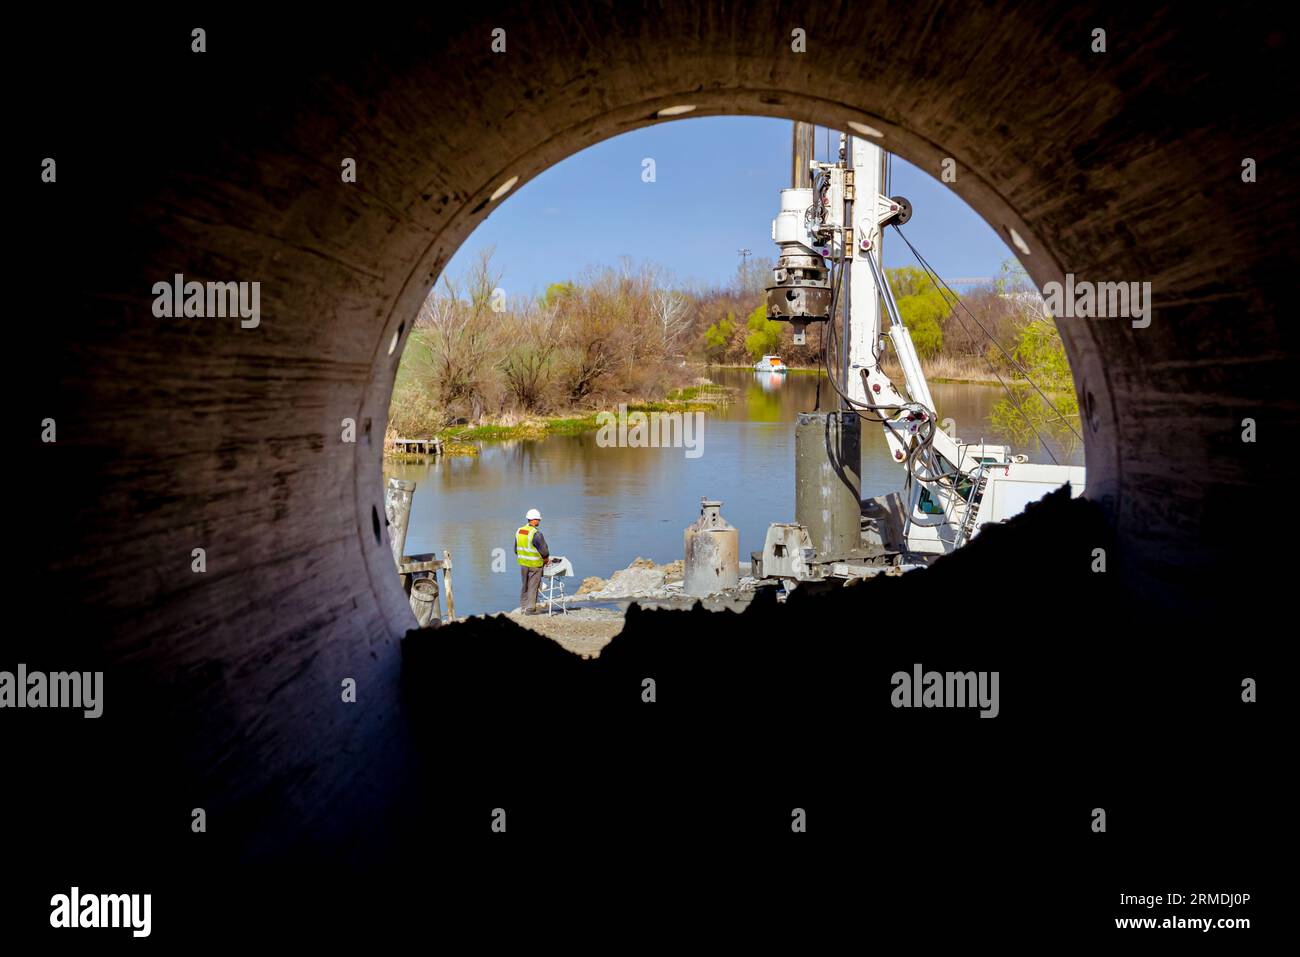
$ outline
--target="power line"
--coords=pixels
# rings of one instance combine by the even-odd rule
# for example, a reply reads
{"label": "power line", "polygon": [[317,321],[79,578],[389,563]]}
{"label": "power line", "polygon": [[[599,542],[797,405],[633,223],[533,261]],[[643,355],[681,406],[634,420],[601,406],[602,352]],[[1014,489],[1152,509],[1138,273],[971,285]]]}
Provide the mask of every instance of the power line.
{"label": "power line", "polygon": [[[996,339],[970,311],[952,289],[937,274],[930,265],[902,232],[896,223],[893,227],[902,238],[932,280],[936,282],[936,289],[940,284],[952,297],[951,303],[940,289],[941,296],[951,309],[954,304],[961,308],[999,350],[1013,366],[1035,390],[1047,405],[1061,420],[1080,442],[1083,439],[1064,414],[1060,412],[1023,367]],[[1021,414],[1025,417],[1027,423],[1055,463],[1056,459],[1030,421],[1028,415],[1021,410]],[[1019,404],[1009,388],[1003,383],[1004,389],[1019,409]],[[958,315],[954,309],[952,315]],[[999,376],[999,383],[1003,382]],[[993,370],[996,377],[996,370]]]}

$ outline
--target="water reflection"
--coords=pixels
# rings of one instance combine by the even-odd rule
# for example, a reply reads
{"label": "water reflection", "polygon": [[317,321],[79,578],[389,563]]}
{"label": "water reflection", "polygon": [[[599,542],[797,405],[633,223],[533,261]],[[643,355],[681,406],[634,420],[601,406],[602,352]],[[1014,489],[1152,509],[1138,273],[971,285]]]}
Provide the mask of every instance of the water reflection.
{"label": "water reflection", "polygon": [[[819,376],[814,374],[762,375],[739,370],[711,370],[711,379],[742,390],[736,401],[706,418],[699,458],[687,458],[683,448],[606,448],[597,446],[595,434],[482,444],[479,457],[435,459],[423,464],[385,465],[385,475],[417,481],[407,542],[407,553],[452,550],[457,613],[486,613],[513,608],[518,597],[518,573],[512,550],[514,533],[528,507],[542,510],[543,529],[554,553],[570,557],[578,576],[606,576],[640,556],[665,563],[682,557],[684,527],[697,517],[702,496],[723,500],[722,514],[739,530],[742,561],[761,548],[768,523],[794,519],[793,440],[796,414],[815,409]],[[1001,443],[988,426],[988,414],[1002,393],[999,387],[937,383],[931,386],[940,419],[951,417],[962,440]],[[863,496],[874,496],[901,488],[903,473],[888,455],[883,434],[868,424],[863,431]],[[834,392],[823,381],[820,396],[822,410],[829,409]],[[1082,464],[1082,450],[1077,451],[1067,464]]]}

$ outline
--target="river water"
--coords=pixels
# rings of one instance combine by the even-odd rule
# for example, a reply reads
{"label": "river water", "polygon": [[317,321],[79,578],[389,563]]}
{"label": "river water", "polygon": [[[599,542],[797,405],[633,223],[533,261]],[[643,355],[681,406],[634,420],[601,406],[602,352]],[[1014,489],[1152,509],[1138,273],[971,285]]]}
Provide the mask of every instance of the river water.
{"label": "river water", "polygon": [[[599,446],[596,432],[531,440],[483,442],[476,457],[442,457],[418,464],[385,462],[384,476],[417,481],[406,545],[407,554],[450,551],[454,562],[453,583],[457,616],[510,610],[518,605],[519,574],[513,553],[513,536],[528,508],[538,508],[544,517],[541,525],[552,554],[569,557],[577,577],[567,581],[570,593],[586,575],[605,577],[640,556],[665,564],[683,556],[683,529],[698,517],[701,497],[721,499],[723,516],[739,530],[741,561],[762,547],[769,523],[794,520],[794,422],[798,412],[813,410],[818,379],[816,374],[762,375],[738,369],[713,369],[709,374],[713,381],[741,389],[733,403],[707,415],[696,448],[624,448]],[[931,383],[939,419],[953,418],[960,439],[1005,444],[989,427],[989,412],[1003,394],[998,386]],[[904,471],[887,455],[885,439],[877,427],[863,423],[863,498],[901,489]],[[1082,446],[1065,455],[1053,444],[1061,464],[1083,465]],[[1043,450],[1016,447],[1034,462],[1050,462]],[[822,379],[822,410],[829,408],[831,392]]]}

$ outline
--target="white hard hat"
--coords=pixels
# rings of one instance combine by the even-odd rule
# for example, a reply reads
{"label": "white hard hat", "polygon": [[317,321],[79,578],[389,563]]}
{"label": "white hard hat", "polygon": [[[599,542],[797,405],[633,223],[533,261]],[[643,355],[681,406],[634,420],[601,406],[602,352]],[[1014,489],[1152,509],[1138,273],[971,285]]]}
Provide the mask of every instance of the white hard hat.
{"label": "white hard hat", "polygon": [[539,510],[530,508],[526,514],[526,519],[531,521],[535,519],[540,520],[542,516]]}

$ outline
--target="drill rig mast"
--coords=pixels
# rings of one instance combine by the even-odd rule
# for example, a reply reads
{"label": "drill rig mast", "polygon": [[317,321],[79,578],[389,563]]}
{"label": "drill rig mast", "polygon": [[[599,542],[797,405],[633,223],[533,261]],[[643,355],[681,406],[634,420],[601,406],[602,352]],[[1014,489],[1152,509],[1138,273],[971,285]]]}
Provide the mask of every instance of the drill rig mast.
{"label": "drill rig mast", "polygon": [[[772,525],[758,566],[764,575],[806,580],[871,574],[886,566],[921,564],[965,544],[986,524],[1007,519],[1044,494],[1070,482],[1075,496],[1083,492],[1084,468],[1030,463],[1004,446],[963,442],[939,427],[935,405],[917,352],[885,278],[880,252],[883,228],[907,223],[913,211],[907,199],[882,194],[883,150],[868,141],[841,134],[837,163],[813,162],[810,131],[802,137],[796,123],[793,186],[783,192],[771,233],[780,250],[772,287],[767,288],[768,318],[792,322],[796,344],[803,344],[809,323],[825,323],[821,339],[827,374],[841,409],[815,422],[801,414],[799,430],[810,424],[825,432],[825,443],[796,440],[797,522]],[[857,430],[863,421],[881,426],[891,458],[906,471],[903,491],[862,501],[856,486],[861,467]],[[882,371],[881,361],[891,346],[904,377],[902,390]],[[845,537],[848,502],[858,502],[859,537]],[[827,527],[825,503],[839,497],[845,512]],[[806,485],[822,482],[821,495],[804,494]],[[801,166],[809,171],[806,186],[799,176]]]}

